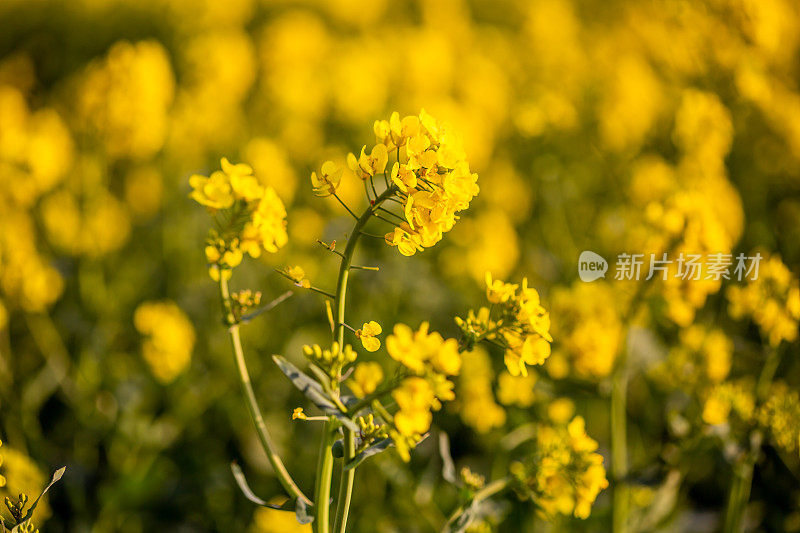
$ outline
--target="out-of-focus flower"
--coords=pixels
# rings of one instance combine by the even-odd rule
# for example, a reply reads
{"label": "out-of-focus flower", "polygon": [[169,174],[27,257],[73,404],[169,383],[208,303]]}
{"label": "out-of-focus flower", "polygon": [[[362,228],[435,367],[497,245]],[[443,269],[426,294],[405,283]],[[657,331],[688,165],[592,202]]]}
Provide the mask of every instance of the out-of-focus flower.
{"label": "out-of-focus flower", "polygon": [[134,314],[134,324],[136,328],[145,338],[142,348],[142,355],[156,378],[163,383],[171,382],[187,369],[190,363],[195,340],[195,331],[189,319],[177,305],[169,300],[161,302],[145,302],[138,306]]}
{"label": "out-of-focus flower", "polygon": [[481,308],[477,314],[471,310],[466,320],[456,316],[456,321],[466,336],[466,343],[470,346],[484,340],[501,344],[505,349],[505,364],[512,376],[527,375],[527,365],[541,365],[549,357],[552,338],[549,332],[550,326],[549,314],[540,303],[539,295],[536,290],[527,286],[527,279],[523,279],[521,287],[515,285],[513,294],[505,290],[506,284],[498,280],[493,281],[491,275],[487,274],[487,297],[496,297],[495,287],[503,287],[503,293],[508,292],[508,296],[504,302],[496,304],[498,318],[492,319],[490,308]]}
{"label": "out-of-focus flower", "polygon": [[489,355],[483,347],[477,345],[473,350],[462,354],[462,367],[457,386],[457,407],[459,415],[464,422],[479,433],[485,433],[494,428],[500,427],[506,422],[506,413],[502,406],[496,403],[492,390],[492,384],[494,373]]}
{"label": "out-of-focus flower", "polygon": [[161,44],[155,41],[143,41],[135,43],[124,42],[115,43],[104,59],[93,62],[80,77],[76,110],[82,122],[88,130],[96,132],[104,144],[109,154],[115,157],[149,158],[159,151],[165,140],[168,123],[168,111],[173,99],[175,83],[168,54]]}
{"label": "out-of-focus flower", "polygon": [[595,452],[598,444],[586,434],[584,419],[578,416],[566,425],[540,425],[537,432],[535,452],[525,461],[512,464],[511,473],[516,478],[520,492],[535,501],[541,514],[551,519],[557,515],[572,515],[583,520],[589,516],[591,507],[598,495],[608,484],[602,456]]}
{"label": "out-of-focus flower", "polygon": [[770,256],[760,263],[757,279],[749,280],[742,286],[732,286],[728,289],[727,296],[730,302],[729,313],[735,318],[740,319],[746,316],[751,317],[758,326],[764,336],[774,348],[784,341],[791,342],[797,339],[800,319],[800,286],[789,270],[777,256]]}
{"label": "out-of-focus flower", "polygon": [[370,394],[375,391],[384,378],[384,374],[382,368],[378,362],[364,362],[356,365],[350,380],[347,382],[348,386],[357,397],[362,398]]}

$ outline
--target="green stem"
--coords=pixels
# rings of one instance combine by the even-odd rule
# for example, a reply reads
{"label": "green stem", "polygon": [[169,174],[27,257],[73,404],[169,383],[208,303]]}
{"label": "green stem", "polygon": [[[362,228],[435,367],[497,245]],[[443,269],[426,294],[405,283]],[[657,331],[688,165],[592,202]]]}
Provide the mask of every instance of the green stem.
{"label": "green stem", "polygon": [[[729,533],[738,533],[744,530],[744,515],[750,496],[754,466],[760,452],[762,437],[761,432],[757,431],[751,437],[750,448],[734,465],[728,502],[725,517],[724,532]],[[777,347],[771,347],[768,353],[757,382],[756,391],[757,399],[761,402],[766,400],[776,372],[780,364],[780,353]]]}
{"label": "green stem", "polygon": [[257,403],[244,356],[240,338],[239,327],[235,320],[232,310],[230,295],[227,281],[221,275],[219,284],[221,297],[225,316],[225,321],[229,327],[228,331],[230,336],[240,380],[250,415],[256,428],[259,439],[266,453],[267,457],[284,489],[294,498],[299,499],[310,505],[312,501],[306,496],[294,481],[277,453]]}
{"label": "green stem", "polygon": [[625,329],[616,359],[612,376],[611,405],[610,409],[612,461],[611,467],[613,481],[612,524],[614,533],[625,533],[628,529],[628,520],[630,504],[630,490],[628,476],[629,471],[627,439],[627,394],[628,386],[627,337],[630,333],[630,322],[634,317],[645,295],[648,285],[648,280],[639,285],[621,319]]}
{"label": "green stem", "polygon": [[329,503],[334,460],[332,453],[332,446],[335,441],[336,421],[331,417],[325,423],[323,429],[323,433],[320,445],[315,486],[315,518],[312,524],[312,528],[315,533],[328,533],[330,526],[330,507]]}
{"label": "green stem", "polygon": [[472,499],[470,500],[469,505],[465,504],[458,507],[452,514],[442,529],[442,533],[447,533],[451,531],[452,526],[463,514],[473,502],[480,502],[487,499],[496,494],[503,491],[509,486],[511,479],[507,477],[493,481],[475,493]]}
{"label": "green stem", "polygon": [[[336,306],[335,329],[335,340],[341,348],[344,345],[345,316],[347,287],[353,256],[363,228],[383,202],[394,194],[394,188],[389,188],[376,198],[372,205],[357,219],[349,238],[341,259],[334,302]],[[339,489],[336,515],[333,530],[337,533],[343,533],[346,529],[354,482],[355,468],[346,470],[342,467]],[[344,453],[342,464],[344,465],[355,456],[355,436],[351,430],[344,426]],[[330,454],[330,449],[322,451]]]}
{"label": "green stem", "polygon": [[725,518],[725,522],[723,530],[726,533],[741,533],[744,529],[744,515],[750,495],[754,465],[753,454],[748,454],[734,466],[731,486]]}
{"label": "green stem", "polygon": [[628,470],[627,427],[627,383],[626,366],[623,361],[614,372],[611,395],[612,463],[612,475],[615,484],[613,492],[613,532],[620,533],[627,531],[627,520],[629,509],[629,489],[627,480]]}

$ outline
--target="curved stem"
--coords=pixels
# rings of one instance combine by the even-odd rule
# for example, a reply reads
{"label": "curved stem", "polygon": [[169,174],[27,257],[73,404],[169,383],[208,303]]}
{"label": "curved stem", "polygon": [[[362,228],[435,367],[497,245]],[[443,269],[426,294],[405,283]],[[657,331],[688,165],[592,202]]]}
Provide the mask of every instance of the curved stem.
{"label": "curved stem", "polygon": [[[363,228],[383,202],[394,194],[394,188],[389,188],[376,198],[372,206],[366,209],[356,222],[348,240],[341,259],[334,301],[336,305],[335,328],[334,337],[339,346],[344,346],[345,314],[347,287],[353,256]],[[334,525],[334,532],[341,533],[345,531],[352,497],[352,492],[356,468],[346,470],[342,467],[339,489],[336,515]],[[355,436],[351,430],[344,426],[344,454],[342,462],[343,465],[355,456]],[[338,387],[339,375],[335,380]],[[329,454],[330,449],[322,451]]]}
{"label": "curved stem", "polygon": [[292,478],[276,451],[256,400],[243,352],[238,325],[233,314],[227,280],[221,275],[219,284],[225,319],[230,336],[240,380],[249,412],[255,426],[260,441],[269,461],[285,490],[294,498],[302,500],[309,505],[312,501],[305,495]]}

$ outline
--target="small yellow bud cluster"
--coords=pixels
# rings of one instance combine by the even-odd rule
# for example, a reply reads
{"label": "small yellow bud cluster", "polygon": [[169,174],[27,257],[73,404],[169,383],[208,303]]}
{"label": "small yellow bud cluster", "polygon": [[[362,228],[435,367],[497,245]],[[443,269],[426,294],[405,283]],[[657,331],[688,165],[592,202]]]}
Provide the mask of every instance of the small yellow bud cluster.
{"label": "small yellow bud cluster", "polygon": [[486,272],[487,298],[494,308],[498,308],[499,318],[492,319],[492,309],[485,307],[480,308],[477,313],[470,311],[466,320],[456,316],[456,322],[465,334],[466,347],[471,348],[477,342],[485,340],[502,345],[505,349],[505,364],[510,374],[527,376],[527,365],[541,365],[550,356],[552,337],[549,332],[550,326],[549,313],[541,306],[539,294],[536,290],[527,286],[527,279],[523,279],[522,286],[509,284],[497,280],[493,280],[491,274]]}
{"label": "small yellow bud cluster", "polygon": [[458,343],[453,339],[444,339],[439,333],[428,333],[429,324],[424,321],[416,332],[404,324],[394,325],[393,334],[386,338],[387,351],[392,358],[401,363],[412,375],[404,379],[392,395],[399,409],[394,416],[394,428],[390,433],[402,458],[409,460],[409,450],[414,447],[424,433],[429,430],[432,419],[431,410],[441,409],[441,401],[448,401],[454,399],[453,384],[447,377],[459,374],[461,366],[461,358],[458,348]]}
{"label": "small yellow bud cluster", "polygon": [[287,266],[278,272],[282,275],[293,282],[298,287],[307,289],[311,287],[310,280],[306,279],[306,274],[303,268],[299,266]]}
{"label": "small yellow bud cluster", "polygon": [[310,346],[306,344],[303,348],[303,353],[310,361],[318,366],[326,372],[329,377],[333,379],[340,376],[342,368],[348,364],[352,363],[357,359],[357,354],[349,344],[345,345],[343,350],[338,343],[335,341],[330,349],[323,349],[318,345]]}
{"label": "small yellow bud cluster", "polygon": [[356,422],[359,427],[359,438],[360,440],[356,450],[356,454],[364,450],[373,442],[382,440],[388,438],[387,426],[384,424],[375,424],[374,416],[371,413],[364,417],[359,416],[356,420]]}
{"label": "small yellow bud cluster", "polygon": [[753,418],[755,407],[755,399],[753,394],[754,386],[752,380],[744,379],[739,381],[727,382],[716,385],[710,389],[705,400],[702,413],[702,420],[709,425],[719,425],[731,422],[731,415],[735,415],[736,420],[748,424]]}
{"label": "small yellow bud cluster", "polygon": [[261,304],[262,294],[260,291],[253,291],[249,289],[245,290],[237,291],[231,294],[232,311],[237,322],[246,314]]}
{"label": "small yellow bud cluster", "polygon": [[485,477],[481,475],[475,473],[468,467],[463,467],[460,472],[460,477],[467,489],[471,491],[476,491],[484,487],[485,483]]}
{"label": "small yellow bud cluster", "polygon": [[760,267],[758,278],[748,282],[744,287],[733,286],[728,289],[727,295],[730,302],[729,311],[732,317],[739,319],[745,316],[752,317],[771,346],[776,347],[783,341],[791,342],[798,338],[798,324],[800,320],[800,285],[777,255],[767,258]]}
{"label": "small yellow bud cluster", "polygon": [[232,164],[224,157],[221,161],[222,170],[213,172],[209,177],[194,175],[189,179],[193,190],[190,196],[213,214],[222,213],[221,231],[212,233],[205,250],[212,278],[218,281],[221,275],[230,278],[230,270],[240,263],[244,252],[255,258],[260,256],[262,249],[274,253],[288,241],[286,230],[286,209],[273,188],[262,186],[254,175],[251,167],[244,164]]}
{"label": "small yellow bud cluster", "polygon": [[772,385],[769,397],[759,411],[758,416],[759,424],[768,429],[775,443],[789,455],[796,455],[800,446],[800,396],[797,391],[790,389],[784,382],[779,382]]}
{"label": "small yellow bud cluster", "polygon": [[517,482],[517,492],[534,500],[545,517],[552,518],[557,515],[571,515],[583,519],[588,518],[592,506],[600,491],[608,486],[608,482],[602,456],[596,452],[598,444],[586,434],[584,418],[577,416],[566,426],[541,425],[538,429],[535,452],[523,462],[516,462],[511,465],[510,470]]}
{"label": "small yellow bud cluster", "polygon": [[9,511],[13,520],[17,523],[21,520],[25,513],[25,507],[29,499],[29,497],[24,493],[20,493],[16,501],[12,498],[7,496],[5,498],[5,504]]}

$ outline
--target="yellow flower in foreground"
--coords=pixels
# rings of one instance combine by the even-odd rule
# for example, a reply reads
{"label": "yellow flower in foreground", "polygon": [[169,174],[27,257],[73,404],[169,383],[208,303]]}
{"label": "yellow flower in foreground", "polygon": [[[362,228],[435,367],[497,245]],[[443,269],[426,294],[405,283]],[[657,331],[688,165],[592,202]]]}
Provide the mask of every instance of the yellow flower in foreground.
{"label": "yellow flower in foreground", "polygon": [[375,391],[384,378],[384,374],[382,368],[378,362],[365,362],[360,363],[356,366],[352,376],[347,384],[355,396],[361,398]]}
{"label": "yellow flower in foreground", "polygon": [[384,172],[388,162],[388,154],[387,147],[383,144],[374,145],[370,155],[366,155],[366,144],[362,149],[361,153],[358,159],[351,152],[347,157],[347,163],[349,168],[359,177],[364,180]]}
{"label": "yellow flower in foreground", "polygon": [[334,195],[340,183],[343,169],[339,167],[332,161],[326,161],[321,168],[320,176],[317,176],[316,172],[312,172],[311,177],[312,186],[315,194],[322,197]]}
{"label": "yellow flower in foreground", "polygon": [[402,227],[395,227],[393,231],[385,235],[385,242],[391,246],[397,246],[400,253],[405,256],[412,256],[418,251],[423,251],[421,240],[419,236],[409,231],[410,227],[405,223]]}
{"label": "yellow flower in foreground", "polygon": [[362,328],[355,331],[356,337],[360,339],[362,344],[367,351],[374,352],[380,348],[381,342],[376,336],[380,334],[382,331],[381,325],[374,321],[370,321],[363,324]]}
{"label": "yellow flower in foreground", "polygon": [[507,302],[511,298],[514,296],[519,286],[515,284],[509,284],[499,280],[493,280],[491,273],[487,271],[485,275],[487,298],[489,302],[494,304]]}
{"label": "yellow flower in foreground", "polygon": [[208,177],[200,175],[195,175],[191,176],[189,182],[193,189],[190,195],[192,199],[205,206],[213,210],[230,208],[233,205],[234,199],[232,188],[229,179],[226,174],[220,171],[216,171]]}
{"label": "yellow flower in foreground", "polygon": [[292,416],[292,420],[306,420],[307,416],[304,412],[304,411],[302,407],[298,407],[293,410]]}

